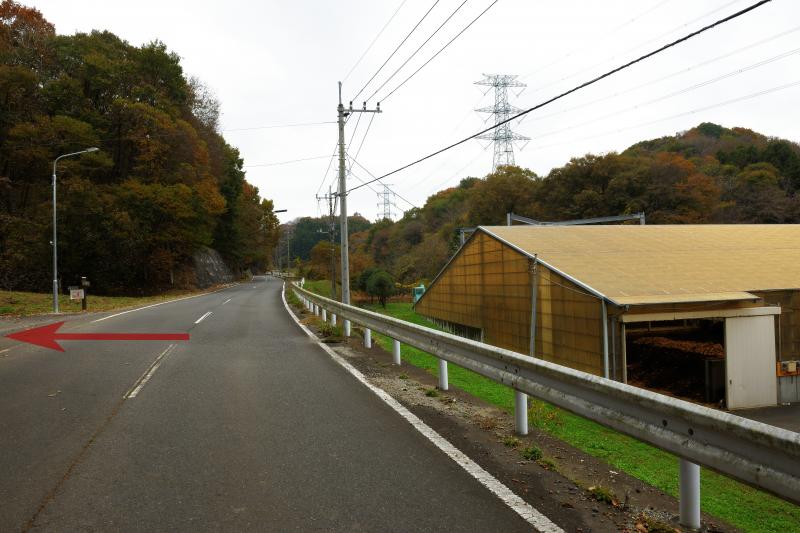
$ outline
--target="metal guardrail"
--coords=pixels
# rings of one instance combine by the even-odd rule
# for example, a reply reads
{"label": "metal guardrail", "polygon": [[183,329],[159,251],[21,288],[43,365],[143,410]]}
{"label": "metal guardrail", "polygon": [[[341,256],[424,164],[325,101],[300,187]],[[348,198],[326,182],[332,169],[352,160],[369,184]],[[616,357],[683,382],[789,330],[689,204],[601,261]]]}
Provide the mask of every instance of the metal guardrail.
{"label": "metal guardrail", "polygon": [[[689,462],[707,467],[750,485],[770,492],[794,503],[800,503],[800,434],[562,366],[348,305],[320,296],[294,285],[295,294],[307,303],[334,314],[394,339],[396,348],[402,342],[524,393],[533,396],[673,454]],[[697,476],[697,519],[699,527],[699,470]],[[682,512],[685,497],[681,499]]]}

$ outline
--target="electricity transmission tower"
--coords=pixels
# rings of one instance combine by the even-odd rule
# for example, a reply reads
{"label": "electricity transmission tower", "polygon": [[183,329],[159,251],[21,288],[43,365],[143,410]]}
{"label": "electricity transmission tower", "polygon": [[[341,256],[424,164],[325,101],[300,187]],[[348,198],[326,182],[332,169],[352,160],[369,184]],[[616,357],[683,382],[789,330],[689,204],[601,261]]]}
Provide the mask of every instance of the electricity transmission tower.
{"label": "electricity transmission tower", "polygon": [[394,203],[391,198],[396,194],[390,189],[390,185],[386,184],[383,184],[383,191],[377,193],[380,201],[377,205],[379,210],[377,216],[378,221],[385,219],[393,220],[392,206]]}
{"label": "electricity transmission tower", "polygon": [[[506,120],[513,115],[523,110],[508,103],[508,87],[515,87],[523,88],[527,85],[517,80],[518,75],[494,75],[484,74],[484,78],[474,84],[493,87],[495,92],[495,105],[476,109],[475,111],[494,115],[494,123],[498,124]],[[475,138],[487,140],[494,142],[494,150],[493,173],[501,165],[514,165],[513,141],[529,141],[529,138],[511,131],[510,123],[506,123],[485,134]]]}

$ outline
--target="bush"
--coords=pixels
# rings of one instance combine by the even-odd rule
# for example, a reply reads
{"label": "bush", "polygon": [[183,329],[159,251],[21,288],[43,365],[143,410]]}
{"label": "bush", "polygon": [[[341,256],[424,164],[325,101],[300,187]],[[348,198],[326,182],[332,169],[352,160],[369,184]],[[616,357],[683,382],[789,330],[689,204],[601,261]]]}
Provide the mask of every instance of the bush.
{"label": "bush", "polygon": [[378,270],[371,274],[367,281],[367,293],[372,297],[377,297],[382,307],[386,308],[386,299],[395,293],[395,281],[389,273],[383,270]]}

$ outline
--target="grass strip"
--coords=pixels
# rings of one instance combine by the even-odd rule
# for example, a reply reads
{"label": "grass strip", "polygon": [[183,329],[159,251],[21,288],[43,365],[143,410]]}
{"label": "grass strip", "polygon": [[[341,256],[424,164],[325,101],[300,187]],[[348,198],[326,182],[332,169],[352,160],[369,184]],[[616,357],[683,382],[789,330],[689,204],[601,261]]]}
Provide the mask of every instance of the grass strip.
{"label": "grass strip", "polygon": [[[529,403],[529,418],[532,425],[588,454],[601,459],[613,467],[641,480],[674,497],[678,498],[679,476],[678,458],[649,445],[539,400],[532,399]],[[782,533],[796,529],[800,519],[800,507],[704,468],[701,475],[701,505],[704,512],[717,517],[742,530],[767,533]],[[508,412],[513,413],[513,391],[471,371],[449,364],[449,380],[451,384]],[[385,310],[379,306],[366,306],[371,310],[434,329],[440,329],[416,313],[408,303],[389,303]],[[434,356],[407,345],[401,345],[401,356],[403,360],[438,377],[438,361]],[[391,351],[391,339],[375,332],[372,337],[384,350]],[[306,284],[315,293],[316,284]]]}
{"label": "grass strip", "polygon": [[[51,313],[53,305],[52,293],[39,293],[16,291],[0,291],[0,316],[24,316]],[[201,292],[202,291],[171,291],[164,294],[140,297],[118,296],[104,296],[88,294],[88,311],[93,312],[108,311],[166,301]],[[68,295],[60,294],[59,299],[59,312],[64,313],[81,313],[81,302],[70,300]]]}

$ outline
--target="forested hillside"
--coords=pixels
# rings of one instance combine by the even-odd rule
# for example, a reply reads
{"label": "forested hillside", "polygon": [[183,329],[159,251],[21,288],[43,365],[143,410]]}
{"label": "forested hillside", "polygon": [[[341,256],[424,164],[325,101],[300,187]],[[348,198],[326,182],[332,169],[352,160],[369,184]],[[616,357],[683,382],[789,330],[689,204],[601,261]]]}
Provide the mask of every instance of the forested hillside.
{"label": "forested hillside", "polygon": [[60,155],[98,146],[99,151],[61,160],[58,165],[59,268],[63,285],[72,284],[81,274],[90,277],[96,290],[108,293],[151,292],[174,285],[192,285],[191,255],[204,245],[217,249],[234,270],[266,267],[277,239],[277,221],[270,201],[261,198],[257,189],[246,181],[239,153],[218,134],[219,104],[202,82],[185,76],[178,57],[159,41],[136,47],[107,32],[57,36],[54,27],[37,11],[6,0],[0,4],[0,246],[0,288],[46,290],[51,286],[51,177],[54,158]]}
{"label": "forested hillside", "polygon": [[[743,128],[730,129],[711,123],[705,124],[673,136],[638,143],[623,152],[579,157],[541,177],[530,171],[516,167],[503,167],[483,178],[464,178],[458,186],[441,191],[428,198],[422,209],[409,211],[398,222],[384,221],[376,223],[368,231],[352,236],[351,251],[361,259],[355,263],[361,269],[376,267],[387,270],[402,284],[428,280],[435,276],[459,245],[458,227],[505,224],[506,213],[512,212],[539,220],[550,221],[645,212],[648,224],[723,223],[800,223],[800,145],[786,140],[771,138]],[[326,272],[326,254],[312,254],[308,272],[313,276]],[[356,286],[361,272],[351,267],[351,278]]]}

